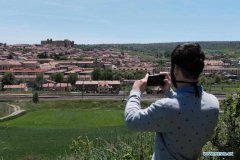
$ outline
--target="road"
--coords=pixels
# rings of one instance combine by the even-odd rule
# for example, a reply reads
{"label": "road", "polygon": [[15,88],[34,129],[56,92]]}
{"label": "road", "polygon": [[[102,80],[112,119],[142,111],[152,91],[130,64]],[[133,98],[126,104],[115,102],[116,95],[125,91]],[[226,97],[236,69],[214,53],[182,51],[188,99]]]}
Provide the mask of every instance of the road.
{"label": "road", "polygon": [[[73,100],[90,99],[106,99],[121,100],[125,100],[127,99],[127,95],[96,95],[98,94],[92,95],[83,95],[85,96],[73,94],[69,94],[67,95],[40,95],[39,98],[41,100]],[[6,101],[23,100],[31,100],[32,98],[32,94],[1,94],[0,97],[0,101]],[[142,95],[142,100],[146,100],[153,101],[157,99],[162,98],[162,95]],[[216,95],[219,100],[223,100],[225,97],[225,95]]]}

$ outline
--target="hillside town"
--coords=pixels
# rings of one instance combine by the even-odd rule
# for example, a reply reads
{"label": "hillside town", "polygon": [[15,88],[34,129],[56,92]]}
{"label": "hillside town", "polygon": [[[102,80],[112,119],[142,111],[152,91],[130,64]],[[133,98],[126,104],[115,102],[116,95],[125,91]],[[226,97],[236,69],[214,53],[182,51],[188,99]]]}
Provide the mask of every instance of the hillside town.
{"label": "hillside town", "polygon": [[[160,71],[165,71],[169,72],[170,68],[170,60],[166,60],[163,66],[159,66],[153,62],[149,62],[139,56],[130,54],[126,52],[122,52],[111,49],[96,49],[89,51],[85,51],[74,46],[74,41],[66,40],[54,41],[50,38],[45,41],[41,41],[41,44],[29,45],[8,45],[0,42],[0,80],[7,73],[12,73],[16,80],[14,84],[1,85],[2,90],[9,91],[15,90],[26,91],[32,87],[38,75],[43,75],[43,80],[40,87],[42,90],[49,91],[73,91],[71,90],[77,91],[97,93],[119,93],[122,84],[127,81],[132,82],[134,81],[129,79],[107,80],[94,80],[92,74],[95,68],[107,69],[122,72],[133,71],[140,72],[144,74],[148,72],[153,73],[157,73]],[[204,74],[221,74],[230,79],[238,80],[240,76],[239,61],[232,59],[227,60],[205,60]],[[58,73],[63,73],[63,82],[55,82],[51,77],[52,75]],[[70,74],[76,74],[77,78],[74,84],[67,81]]]}

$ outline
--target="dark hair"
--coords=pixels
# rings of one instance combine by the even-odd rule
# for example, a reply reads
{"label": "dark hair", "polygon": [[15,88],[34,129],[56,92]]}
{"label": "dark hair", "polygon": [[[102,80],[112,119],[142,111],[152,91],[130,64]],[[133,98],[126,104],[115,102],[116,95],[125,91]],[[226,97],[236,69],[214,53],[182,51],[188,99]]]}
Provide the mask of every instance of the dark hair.
{"label": "dark hair", "polygon": [[175,64],[181,68],[183,75],[185,78],[198,79],[199,76],[203,70],[204,66],[205,55],[201,48],[201,46],[197,43],[184,43],[184,44],[176,46],[171,55],[171,63],[173,68]]}

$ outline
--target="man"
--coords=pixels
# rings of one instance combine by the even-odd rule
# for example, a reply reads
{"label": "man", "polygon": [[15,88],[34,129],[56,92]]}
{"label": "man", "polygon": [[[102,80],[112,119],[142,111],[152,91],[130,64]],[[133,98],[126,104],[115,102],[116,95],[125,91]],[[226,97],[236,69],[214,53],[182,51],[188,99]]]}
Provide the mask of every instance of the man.
{"label": "man", "polygon": [[[173,51],[171,57],[171,74],[165,73],[165,78],[164,80],[165,84],[162,88],[166,97],[156,101],[148,107],[144,109],[141,109],[141,93],[145,92],[147,85],[148,73],[143,80],[138,80],[134,83],[127,102],[125,110],[125,123],[128,128],[139,131],[152,131],[156,132],[154,153],[152,159],[157,160],[195,160],[200,156],[202,148],[211,137],[214,131],[214,129],[217,123],[219,110],[219,103],[216,97],[211,94],[207,93],[203,90],[202,86],[198,85],[198,79],[204,67],[204,62],[205,56],[199,44],[193,43],[187,43],[182,45],[178,45]],[[170,88],[171,82],[176,89],[176,93]]]}

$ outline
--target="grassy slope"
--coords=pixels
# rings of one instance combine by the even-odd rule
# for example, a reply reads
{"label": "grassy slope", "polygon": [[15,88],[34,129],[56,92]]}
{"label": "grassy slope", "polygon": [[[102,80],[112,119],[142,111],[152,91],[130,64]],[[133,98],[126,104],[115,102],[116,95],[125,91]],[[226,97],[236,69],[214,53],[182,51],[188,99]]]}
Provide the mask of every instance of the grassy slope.
{"label": "grassy slope", "polygon": [[11,127],[6,129],[1,127],[1,131],[0,135],[1,139],[0,144],[0,154],[3,158],[8,160],[13,159],[20,159],[25,156],[32,154],[41,156],[45,158],[52,159],[56,159],[56,157],[63,154],[68,151],[68,146],[71,142],[72,138],[75,138],[79,136],[87,136],[92,139],[99,137],[111,141],[116,138],[120,135],[122,136],[127,135],[131,135],[131,133],[127,131],[124,127],[111,127],[107,128],[85,129],[79,129],[81,128],[75,129],[72,128],[68,129],[63,129],[31,128],[13,128]]}
{"label": "grassy slope", "polygon": [[123,108],[126,103],[119,101],[94,101],[87,100],[83,101],[44,101],[38,104],[33,104],[30,102],[23,102],[15,103],[30,110],[26,115],[7,122],[0,123],[0,159],[1,155],[5,159],[18,159],[30,154],[39,155],[51,159],[55,158],[59,155],[64,154],[67,150],[72,138],[76,138],[78,136],[87,136],[91,138],[95,138],[99,137],[107,139],[113,139],[120,136],[130,136],[135,133],[130,132],[124,127],[123,118]]}
{"label": "grassy slope", "polygon": [[9,107],[8,105],[7,107],[7,104],[3,102],[1,102],[0,105],[0,117],[3,117],[9,114],[8,106]]}
{"label": "grassy slope", "polygon": [[123,125],[123,116],[122,111],[116,110],[117,111],[105,110],[93,110],[91,111],[90,109],[86,110],[65,110],[55,109],[53,110],[42,110],[33,112],[29,112],[27,115],[11,121],[4,124],[3,125],[20,127],[29,128],[52,128],[50,129],[57,128],[61,129],[68,128],[90,128],[95,127],[114,126]]}

